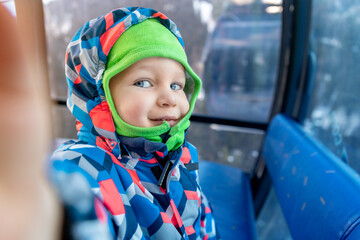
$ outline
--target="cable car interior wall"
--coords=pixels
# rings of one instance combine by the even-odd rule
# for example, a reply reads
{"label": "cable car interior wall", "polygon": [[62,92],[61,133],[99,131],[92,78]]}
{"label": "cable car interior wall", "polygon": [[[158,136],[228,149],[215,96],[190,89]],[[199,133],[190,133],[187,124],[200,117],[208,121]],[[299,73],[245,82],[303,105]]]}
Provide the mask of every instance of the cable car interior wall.
{"label": "cable car interior wall", "polygon": [[[282,54],[283,58],[287,48],[291,49],[288,69],[279,69],[279,76],[283,78],[284,85],[278,87],[278,94],[283,87],[286,92],[277,102],[281,102],[278,112],[275,108],[275,113],[267,129],[261,155],[265,161],[267,170],[269,174],[288,227],[293,239],[360,239],[360,175],[320,143],[304,132],[300,124],[303,112],[309,101],[308,94],[316,69],[316,60],[308,47],[309,25],[311,1],[284,1]],[[211,163],[203,163],[206,172],[218,171],[223,173],[227,172],[227,178],[220,174],[213,174],[213,178],[209,178],[210,173],[202,173],[201,180],[205,193],[209,195],[213,203],[215,211],[218,215],[219,228],[225,239],[256,239],[253,205],[249,184],[249,179],[240,171],[236,173],[232,169],[222,168],[218,166],[211,168]],[[234,206],[230,203],[219,201],[219,194],[224,199],[234,198],[234,193],[241,193]],[[241,190],[233,191],[233,176],[237,176],[237,185]],[[293,20],[285,25],[285,21],[291,15]],[[308,22],[301,26],[303,19],[308,19]],[[295,6],[294,13],[289,10]],[[234,211],[227,210],[230,205]],[[219,214],[215,209],[220,209]],[[282,59],[284,65],[286,59]]]}
{"label": "cable car interior wall", "polygon": [[193,122],[214,123],[266,130],[255,174],[249,174],[237,168],[204,159],[200,160],[200,184],[212,204],[217,223],[222,239],[258,239],[256,220],[267,196],[271,185],[275,192],[292,238],[297,239],[360,239],[360,178],[358,173],[303,129],[304,114],[307,110],[317,68],[317,59],[311,47],[310,40],[311,11],[314,0],[283,0],[282,5],[282,26],[280,52],[273,106],[268,124],[259,124],[255,122],[229,121],[210,116],[206,117],[195,114],[192,118]]}

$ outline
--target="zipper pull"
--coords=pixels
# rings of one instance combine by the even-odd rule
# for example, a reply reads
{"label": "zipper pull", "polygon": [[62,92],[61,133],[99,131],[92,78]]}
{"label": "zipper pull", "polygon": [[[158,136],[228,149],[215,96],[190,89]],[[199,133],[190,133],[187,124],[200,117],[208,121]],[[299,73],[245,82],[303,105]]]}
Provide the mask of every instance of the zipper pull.
{"label": "zipper pull", "polygon": [[165,165],[161,175],[157,183],[157,185],[163,187],[161,188],[166,189],[166,179],[170,172],[172,168],[173,164],[172,162],[168,160]]}

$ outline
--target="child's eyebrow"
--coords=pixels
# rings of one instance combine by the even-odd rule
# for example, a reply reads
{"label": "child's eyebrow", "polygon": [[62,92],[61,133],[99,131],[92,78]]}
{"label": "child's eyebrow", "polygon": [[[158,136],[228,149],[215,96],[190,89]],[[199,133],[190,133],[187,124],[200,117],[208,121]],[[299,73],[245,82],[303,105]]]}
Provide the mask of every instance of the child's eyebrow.
{"label": "child's eyebrow", "polygon": [[[145,64],[134,71],[138,74],[145,74],[149,75],[153,74],[153,64]],[[183,70],[176,70],[173,75],[177,78],[186,79],[185,68],[181,69]]]}

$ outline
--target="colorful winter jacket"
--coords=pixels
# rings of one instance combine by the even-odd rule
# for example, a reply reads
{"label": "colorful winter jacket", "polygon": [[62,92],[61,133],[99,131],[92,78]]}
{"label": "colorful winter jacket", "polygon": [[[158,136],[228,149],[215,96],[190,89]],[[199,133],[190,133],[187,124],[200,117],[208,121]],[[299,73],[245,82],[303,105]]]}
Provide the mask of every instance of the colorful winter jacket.
{"label": "colorful winter jacket", "polygon": [[69,88],[69,94],[67,105],[77,120],[78,140],[70,140],[58,148],[52,156],[51,177],[65,206],[65,229],[69,230],[68,235],[75,239],[218,239],[211,208],[198,183],[198,162],[196,149],[185,140],[184,144],[176,150],[169,152],[165,143],[151,141],[141,137],[133,138],[117,135],[102,85],[102,77],[107,61],[107,55],[112,45],[125,29],[147,18],[156,18],[172,32],[183,45],[177,26],[163,14],[150,9],[138,8],[126,8],[115,10],[99,18],[90,21],[79,30],[69,45],[66,56],[66,76]]}

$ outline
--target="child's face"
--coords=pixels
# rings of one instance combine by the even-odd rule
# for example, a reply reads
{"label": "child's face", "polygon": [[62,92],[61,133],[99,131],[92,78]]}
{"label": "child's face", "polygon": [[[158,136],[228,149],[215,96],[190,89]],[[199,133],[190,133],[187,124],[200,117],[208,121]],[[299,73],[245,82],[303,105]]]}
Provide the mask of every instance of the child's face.
{"label": "child's face", "polygon": [[138,61],[112,78],[109,84],[110,89],[113,100],[118,113],[122,120],[131,125],[139,127],[151,127],[161,125],[163,121],[167,121],[172,127],[178,123],[186,114],[189,110],[189,104],[184,89],[186,79],[184,67],[178,62],[170,58],[154,57],[150,57]]}

